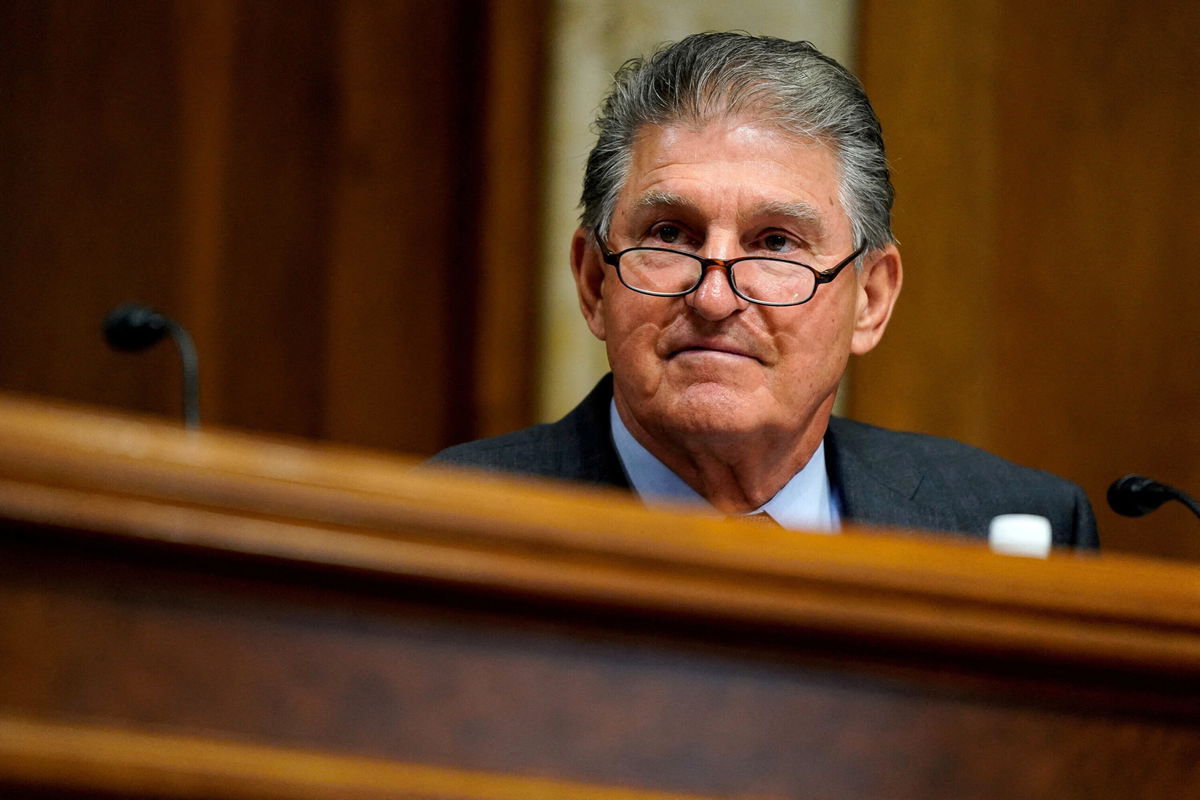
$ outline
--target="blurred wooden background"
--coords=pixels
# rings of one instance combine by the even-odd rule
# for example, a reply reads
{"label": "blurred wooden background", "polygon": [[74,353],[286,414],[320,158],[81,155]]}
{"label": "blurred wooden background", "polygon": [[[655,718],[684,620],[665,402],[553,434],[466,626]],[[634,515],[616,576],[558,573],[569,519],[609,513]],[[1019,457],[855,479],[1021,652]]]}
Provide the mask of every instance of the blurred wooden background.
{"label": "blurred wooden background", "polygon": [[[551,0],[302,0],[144,0],[8,0],[0,8],[0,364],[0,388],[176,415],[179,370],[167,345],[137,357],[108,352],[98,332],[105,311],[126,299],[153,304],[187,324],[201,349],[203,413],[213,423],[420,453],[533,421],[538,217],[545,47],[553,29]],[[896,317],[880,349],[854,366],[847,399],[851,414],[871,422],[953,436],[1079,481],[1093,499],[1109,547],[1200,559],[1200,523],[1170,506],[1146,520],[1122,521],[1104,508],[1103,488],[1122,473],[1136,470],[1200,492],[1199,378],[1190,360],[1200,334],[1200,273],[1190,264],[1199,245],[1200,68],[1191,41],[1200,24],[1200,6],[1189,0],[1075,0],[1049,5],[1026,0],[863,0],[857,65],[884,122],[898,190],[897,229],[909,274]]]}
{"label": "blurred wooden background", "polygon": [[177,414],[179,377],[175,357],[165,345],[137,359],[107,351],[98,330],[107,309],[128,299],[153,304],[189,327],[201,353],[203,415],[210,422],[422,453],[529,420],[533,293],[524,277],[522,247],[536,241],[535,187],[542,8],[540,2],[263,0],[27,0],[0,6],[0,187],[1,387],[169,414]]}
{"label": "blurred wooden background", "polygon": [[1105,546],[1200,559],[1200,521],[1174,502],[1147,518],[1130,520],[1108,510],[1104,494],[1109,483],[1127,472],[1137,472],[1200,493],[1200,374],[1194,362],[1200,337],[1200,62],[1194,56],[1194,34],[1200,30],[1200,5],[1192,0],[1151,0],[1136,4],[1107,0],[968,2],[866,0],[858,66],[883,122],[897,189],[895,225],[907,271],[898,310],[879,350],[855,364],[849,412],[868,421],[958,438],[1079,482],[1093,500]]}

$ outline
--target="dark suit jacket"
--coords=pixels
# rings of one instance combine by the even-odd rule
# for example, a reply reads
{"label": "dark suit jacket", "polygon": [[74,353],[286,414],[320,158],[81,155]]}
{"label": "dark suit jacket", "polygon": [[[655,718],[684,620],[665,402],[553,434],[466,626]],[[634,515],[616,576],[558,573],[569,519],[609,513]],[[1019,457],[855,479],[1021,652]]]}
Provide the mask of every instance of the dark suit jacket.
{"label": "dark suit jacket", "polygon": [[[834,416],[825,437],[827,466],[844,520],[865,524],[903,527],[985,537],[992,517],[1009,513],[1034,513],[1051,520],[1054,545],[1093,548],[1099,546],[1095,521],[1088,498],[1078,486],[1045,472],[1021,467],[986,452],[954,441],[920,434],[895,432]],[[449,448],[434,456],[431,462],[505,471],[627,488],[631,488],[611,438],[609,415],[613,381],[610,374],[572,411],[557,422]]]}

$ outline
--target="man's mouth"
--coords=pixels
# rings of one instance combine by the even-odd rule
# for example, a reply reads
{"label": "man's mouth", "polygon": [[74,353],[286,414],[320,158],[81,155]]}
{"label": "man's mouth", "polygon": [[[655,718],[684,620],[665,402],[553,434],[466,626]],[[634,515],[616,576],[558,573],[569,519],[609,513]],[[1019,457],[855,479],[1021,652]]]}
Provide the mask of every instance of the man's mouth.
{"label": "man's mouth", "polygon": [[670,359],[683,355],[693,354],[702,355],[708,354],[715,355],[724,355],[758,360],[756,356],[736,346],[722,343],[699,343],[685,346],[672,351],[669,355]]}

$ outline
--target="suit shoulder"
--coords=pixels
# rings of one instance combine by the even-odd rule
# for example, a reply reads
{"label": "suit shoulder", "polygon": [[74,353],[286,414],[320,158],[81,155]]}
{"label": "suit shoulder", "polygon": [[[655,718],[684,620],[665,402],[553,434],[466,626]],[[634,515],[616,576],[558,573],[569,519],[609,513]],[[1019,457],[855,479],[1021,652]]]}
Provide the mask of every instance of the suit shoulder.
{"label": "suit shoulder", "polygon": [[[895,431],[836,417],[830,421],[828,442],[831,458],[844,481],[860,481],[860,486],[842,486],[855,499],[862,500],[861,481],[885,493],[890,502],[923,508],[923,516],[946,529],[985,535],[988,521],[995,515],[1009,513],[1034,513],[1052,520],[1056,543],[1094,549],[1098,543],[1093,512],[1085,493],[1078,485],[1044,470],[1021,466],[982,449],[950,439],[925,434]],[[876,522],[902,522],[885,518],[889,512],[875,510],[883,517]]]}
{"label": "suit shoulder", "polygon": [[1008,477],[1023,475],[1031,479],[1044,480],[1067,487],[1074,487],[1072,483],[1049,472],[1019,465],[983,449],[953,439],[927,434],[892,430],[846,418],[831,418],[830,429],[837,447],[852,449],[863,459],[875,462],[903,459],[916,460],[926,469],[933,467],[938,471],[949,470],[959,471],[964,469]]}
{"label": "suit shoulder", "polygon": [[579,405],[557,422],[542,424],[505,434],[455,446],[438,453],[427,463],[479,468],[628,488],[628,484],[611,438],[609,423],[609,405],[611,401],[611,376],[605,376]]}
{"label": "suit shoulder", "polygon": [[554,451],[557,437],[552,424],[541,424],[513,432],[460,444],[444,449],[429,459],[426,463],[500,470],[538,473],[540,467]]}

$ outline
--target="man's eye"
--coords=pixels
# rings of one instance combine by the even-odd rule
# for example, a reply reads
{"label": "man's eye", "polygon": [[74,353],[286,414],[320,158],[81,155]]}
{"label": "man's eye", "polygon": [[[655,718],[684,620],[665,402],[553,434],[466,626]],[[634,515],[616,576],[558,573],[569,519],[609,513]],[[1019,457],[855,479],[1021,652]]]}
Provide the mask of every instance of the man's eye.
{"label": "man's eye", "polygon": [[661,225],[653,231],[654,237],[660,242],[666,244],[673,244],[678,242],[682,236],[682,232],[677,226],[671,225]]}
{"label": "man's eye", "polygon": [[762,241],[764,249],[775,252],[781,252],[789,249],[790,242],[788,238],[781,234],[769,234],[763,237]]}

